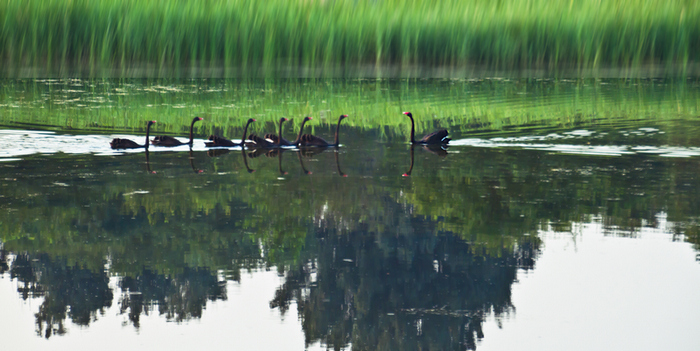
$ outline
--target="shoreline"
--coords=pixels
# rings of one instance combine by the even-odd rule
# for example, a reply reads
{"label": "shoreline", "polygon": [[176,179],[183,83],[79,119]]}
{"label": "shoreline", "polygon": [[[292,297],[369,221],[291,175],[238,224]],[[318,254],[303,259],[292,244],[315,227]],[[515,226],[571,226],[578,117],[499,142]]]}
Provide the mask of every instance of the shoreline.
{"label": "shoreline", "polygon": [[215,78],[232,79],[249,78],[253,79],[272,78],[292,79],[297,78],[330,79],[344,78],[349,79],[392,79],[396,78],[439,79],[532,78],[627,78],[634,79],[657,78],[677,78],[700,77],[700,63],[672,64],[652,63],[630,66],[581,67],[575,65],[551,67],[545,65],[505,68],[484,64],[433,65],[373,64],[328,65],[322,66],[290,66],[278,65],[274,67],[253,67],[212,65],[162,66],[151,64],[134,64],[126,67],[95,65],[72,65],[68,67],[50,68],[38,66],[6,67],[0,70],[0,77],[6,79],[87,78],[143,78],[196,79]]}

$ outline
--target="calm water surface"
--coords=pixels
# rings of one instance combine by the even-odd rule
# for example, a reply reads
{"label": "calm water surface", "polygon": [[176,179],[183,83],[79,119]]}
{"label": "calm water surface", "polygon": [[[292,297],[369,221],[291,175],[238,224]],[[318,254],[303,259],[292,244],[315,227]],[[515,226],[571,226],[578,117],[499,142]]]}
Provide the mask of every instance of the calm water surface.
{"label": "calm water surface", "polygon": [[[5,116],[0,136],[0,300],[2,348],[71,350],[82,349],[207,349],[506,350],[659,350],[698,350],[700,343],[689,331],[700,328],[700,233],[700,148],[699,89],[693,81],[352,81],[208,82],[78,81],[6,81],[0,98]],[[314,116],[313,132],[330,140],[334,115],[351,115],[341,131],[341,149],[258,152],[238,148],[206,150],[202,141],[211,132],[239,139],[243,119],[255,116],[254,133],[265,134],[280,116]],[[195,130],[195,145],[123,152],[111,150],[107,142],[116,136],[143,141],[145,120],[159,120],[155,134],[167,133],[186,139],[188,121],[196,114],[206,117]],[[418,135],[437,127],[449,128],[454,139],[446,150],[407,145],[407,121],[400,111],[411,109],[418,119]],[[284,129],[292,138],[299,117]],[[229,108],[237,111],[237,118],[227,118]]]}

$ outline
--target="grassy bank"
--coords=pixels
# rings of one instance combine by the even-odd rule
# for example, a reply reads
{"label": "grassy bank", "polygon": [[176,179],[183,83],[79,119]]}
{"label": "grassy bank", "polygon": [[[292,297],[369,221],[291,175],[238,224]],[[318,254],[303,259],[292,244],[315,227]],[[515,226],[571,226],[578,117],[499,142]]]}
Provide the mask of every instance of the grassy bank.
{"label": "grassy bank", "polygon": [[396,0],[374,1],[253,1],[249,0],[171,1],[108,0],[100,1],[74,0],[6,1],[0,2],[0,18],[3,22],[0,38],[0,59],[6,67],[34,67],[54,72],[70,66],[109,67],[128,67],[143,65],[157,69],[165,67],[231,67],[237,69],[307,67],[336,67],[340,65],[455,65],[478,64],[506,68],[569,66],[574,67],[629,66],[655,64],[683,66],[700,58],[700,4],[694,1],[660,1],[630,0],[608,1],[530,0],[425,2]]}

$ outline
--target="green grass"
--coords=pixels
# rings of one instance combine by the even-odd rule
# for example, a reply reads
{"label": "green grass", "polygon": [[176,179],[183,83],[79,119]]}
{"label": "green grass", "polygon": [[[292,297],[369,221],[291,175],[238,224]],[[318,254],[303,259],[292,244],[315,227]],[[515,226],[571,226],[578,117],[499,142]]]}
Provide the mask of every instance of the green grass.
{"label": "green grass", "polygon": [[213,0],[205,1],[73,0],[5,1],[0,4],[0,18],[4,22],[0,31],[0,58],[10,75],[14,68],[31,67],[66,73],[67,67],[128,69],[141,66],[159,69],[185,68],[192,69],[221,68],[218,74],[228,75],[264,69],[282,69],[304,67],[338,68],[350,65],[451,66],[479,64],[502,68],[543,67],[630,67],[650,64],[685,65],[699,60],[700,5],[697,1],[629,0],[608,1],[590,0],[580,1],[562,0],[444,1],[440,2],[388,0],[382,1],[285,1]]}

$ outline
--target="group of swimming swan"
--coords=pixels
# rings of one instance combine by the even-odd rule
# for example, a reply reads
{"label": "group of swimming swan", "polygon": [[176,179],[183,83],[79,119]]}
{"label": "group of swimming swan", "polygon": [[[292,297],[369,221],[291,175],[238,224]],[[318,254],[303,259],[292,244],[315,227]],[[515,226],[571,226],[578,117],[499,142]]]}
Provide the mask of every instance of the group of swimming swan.
{"label": "group of swimming swan", "polygon": [[[288,118],[280,118],[278,134],[269,133],[261,137],[254,134],[247,135],[248,126],[257,120],[249,118],[244,129],[243,136],[240,142],[234,142],[223,137],[211,135],[205,143],[206,147],[231,147],[238,146],[253,149],[266,149],[279,148],[283,146],[304,147],[339,147],[338,131],[343,119],[348,118],[348,115],[340,115],[336,128],[334,142],[330,143],[322,138],[311,134],[303,134],[304,125],[313,117],[304,117],[297,138],[293,141],[288,141],[282,137],[282,125]],[[150,141],[150,127],[157,121],[148,121],[147,126],[145,143],[142,145],[129,139],[114,138],[110,143],[112,149],[148,148],[149,144],[168,147],[193,144],[193,127],[196,122],[204,119],[196,116],[191,123],[189,137],[189,142],[183,142],[171,136],[157,136]],[[415,140],[415,124],[411,112],[402,112],[411,119],[410,143],[414,144],[429,145],[446,145],[450,140],[447,129],[443,129],[426,135],[421,140]]]}

